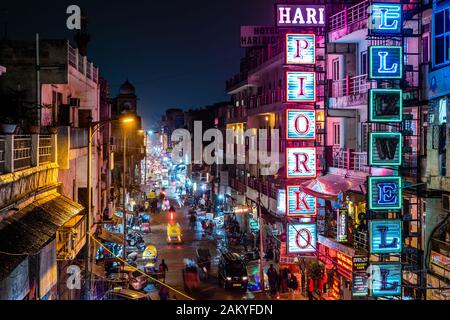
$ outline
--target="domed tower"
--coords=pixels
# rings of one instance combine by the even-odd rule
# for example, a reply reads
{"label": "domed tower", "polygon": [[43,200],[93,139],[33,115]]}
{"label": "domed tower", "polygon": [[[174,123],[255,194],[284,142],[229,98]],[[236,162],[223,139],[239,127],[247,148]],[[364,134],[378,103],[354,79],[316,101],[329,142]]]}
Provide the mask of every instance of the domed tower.
{"label": "domed tower", "polygon": [[135,93],[135,88],[127,79],[120,87],[119,91],[119,95],[116,97],[117,101],[118,113],[120,114],[125,112],[126,113],[131,113],[129,112],[136,113],[137,111],[137,97]]}

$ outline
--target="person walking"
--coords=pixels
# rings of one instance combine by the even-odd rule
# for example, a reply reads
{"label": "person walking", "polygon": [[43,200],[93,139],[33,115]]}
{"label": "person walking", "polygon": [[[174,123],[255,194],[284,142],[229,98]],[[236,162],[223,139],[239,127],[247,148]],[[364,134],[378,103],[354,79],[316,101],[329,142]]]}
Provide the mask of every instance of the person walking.
{"label": "person walking", "polygon": [[277,279],[278,277],[277,272],[272,263],[270,266],[267,272],[268,279],[269,283],[270,291],[272,295],[276,294],[277,290]]}
{"label": "person walking", "polygon": [[[161,300],[168,300],[169,296],[169,291],[166,285],[161,285],[160,288],[159,292],[159,296]],[[163,282],[165,282],[164,280]]]}
{"label": "person walking", "polygon": [[164,259],[162,259],[160,266],[159,264],[158,273],[159,277],[163,283],[164,281],[165,283],[166,272],[168,272],[168,268],[167,264],[166,264]]}
{"label": "person walking", "polygon": [[246,232],[244,232],[241,239],[242,244],[244,248],[244,251],[247,252],[248,248],[248,237]]}
{"label": "person walking", "polygon": [[290,273],[288,285],[288,287],[291,291],[292,293],[292,297],[294,296],[299,286],[298,281],[296,277],[293,273]]}
{"label": "person walking", "polygon": [[309,301],[310,300],[314,300],[313,294],[314,288],[314,283],[312,278],[310,277],[308,280],[307,291]]}

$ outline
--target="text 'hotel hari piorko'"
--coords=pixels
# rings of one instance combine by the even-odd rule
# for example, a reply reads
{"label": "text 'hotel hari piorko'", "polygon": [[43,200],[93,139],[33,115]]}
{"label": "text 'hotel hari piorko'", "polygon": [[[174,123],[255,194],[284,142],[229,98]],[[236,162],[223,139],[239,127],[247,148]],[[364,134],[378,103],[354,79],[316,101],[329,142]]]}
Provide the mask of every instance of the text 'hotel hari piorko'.
{"label": "text 'hotel hari piorko'", "polygon": [[281,249],[280,264],[300,273],[308,274],[308,268],[320,259],[328,280],[326,299],[448,299],[449,271],[449,232],[447,222],[449,207],[446,171],[446,122],[448,83],[445,78],[450,59],[447,54],[450,44],[446,35],[450,1],[441,1],[437,4],[414,1],[355,1],[351,4],[328,4],[325,0],[309,6],[297,1],[275,5],[275,23],[269,28],[244,26],[241,31],[241,45],[247,49],[239,73],[225,83],[234,105],[228,109],[225,128],[234,130],[261,129],[280,129],[280,170],[273,176],[260,175],[261,164],[241,164],[227,165],[228,178],[227,199],[231,206],[247,206],[249,213],[240,218],[245,226],[258,219],[257,206],[262,206],[265,225],[260,227],[265,236],[274,236]]}

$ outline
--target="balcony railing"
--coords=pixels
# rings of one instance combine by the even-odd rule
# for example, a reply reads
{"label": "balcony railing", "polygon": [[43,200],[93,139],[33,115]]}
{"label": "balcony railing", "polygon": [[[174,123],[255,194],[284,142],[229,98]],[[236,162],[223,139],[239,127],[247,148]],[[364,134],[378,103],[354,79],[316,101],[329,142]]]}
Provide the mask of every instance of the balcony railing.
{"label": "balcony railing", "polygon": [[365,172],[369,172],[371,168],[367,166],[367,152],[355,152],[350,149],[332,148],[332,161],[330,165],[333,167],[341,169],[351,170]]}
{"label": "balcony railing", "polygon": [[71,128],[70,131],[70,148],[73,149],[83,148],[88,146],[88,129],[86,128]]}
{"label": "balcony railing", "polygon": [[367,74],[360,75],[353,77],[347,77],[343,79],[332,81],[332,97],[338,97],[358,95],[360,94],[367,93],[369,89],[374,88],[376,84],[368,80]]}
{"label": "balcony railing", "polygon": [[56,161],[55,153],[56,135],[4,135],[0,137],[0,174],[12,173],[42,164]]}
{"label": "balcony railing", "polygon": [[254,95],[248,98],[248,107],[250,108],[254,108],[275,103],[283,102],[284,100],[284,92],[281,88],[277,88],[279,89],[269,91],[259,95]]}
{"label": "balcony railing", "polygon": [[338,13],[329,17],[330,31],[333,31],[343,29],[353,24],[368,18],[368,11],[369,1],[366,0],[355,5],[351,7],[346,8]]}
{"label": "balcony railing", "polygon": [[70,65],[88,78],[96,83],[98,83],[98,68],[95,67],[92,62],[89,62],[86,57],[82,56],[78,53],[78,49],[74,49],[69,45],[68,55],[69,65]]}

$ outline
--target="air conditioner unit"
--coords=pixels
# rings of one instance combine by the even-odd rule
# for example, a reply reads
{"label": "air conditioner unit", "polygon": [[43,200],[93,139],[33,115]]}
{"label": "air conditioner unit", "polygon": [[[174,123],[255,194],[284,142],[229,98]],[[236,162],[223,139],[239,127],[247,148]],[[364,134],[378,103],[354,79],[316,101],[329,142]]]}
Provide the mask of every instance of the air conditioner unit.
{"label": "air conditioner unit", "polygon": [[442,209],[447,212],[450,212],[450,195],[446,194],[443,194],[442,197]]}
{"label": "air conditioner unit", "polygon": [[73,107],[78,107],[76,108],[80,107],[80,99],[76,98],[70,98],[70,106]]}

